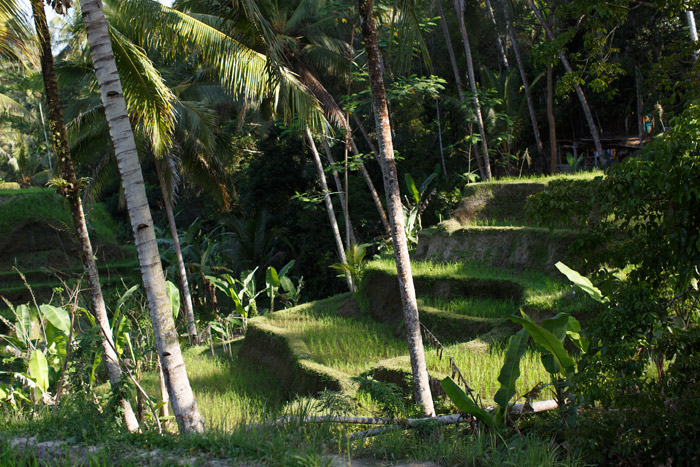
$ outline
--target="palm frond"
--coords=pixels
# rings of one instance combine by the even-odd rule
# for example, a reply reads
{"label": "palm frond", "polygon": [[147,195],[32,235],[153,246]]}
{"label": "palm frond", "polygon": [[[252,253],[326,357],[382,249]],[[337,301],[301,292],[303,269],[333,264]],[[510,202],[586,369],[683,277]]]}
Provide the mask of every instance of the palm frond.
{"label": "palm frond", "polygon": [[14,0],[0,0],[0,58],[20,63],[23,63],[23,59],[28,60],[31,64],[36,66],[38,63],[36,40],[31,28],[29,19],[17,2]]}
{"label": "palm frond", "polygon": [[432,74],[432,63],[416,13],[414,1],[409,0],[402,0],[398,14],[398,27],[396,32],[400,37],[396,60],[394,70],[396,73],[401,74],[409,70],[412,64],[414,56],[414,49],[418,47],[421,57],[429,72]]}
{"label": "palm frond", "polygon": [[151,146],[157,155],[161,154],[169,148],[172,142],[171,135],[176,117],[174,107],[175,97],[162,79],[160,74],[151,61],[141,49],[130,41],[113,27],[109,27],[115,59],[124,91],[124,95],[131,120],[137,123],[149,137]]}
{"label": "palm frond", "polygon": [[286,33],[294,32],[299,30],[301,25],[305,23],[311,18],[316,16],[323,2],[320,0],[301,0],[298,4],[296,9],[286,23],[283,32]]}
{"label": "palm frond", "polygon": [[[120,13],[130,19],[132,27],[144,47],[160,51],[167,59],[173,59],[184,54],[193,56],[212,69],[220,84],[237,96],[244,96],[247,100],[270,103],[275,111],[280,110],[285,121],[291,122],[294,115],[298,115],[302,124],[324,132],[327,126],[318,102],[292,72],[281,67],[278,78],[270,73],[268,57],[248,48],[233,38],[214,28],[183,13],[167,7],[152,0],[130,0],[119,3]],[[233,3],[254,3],[249,1],[242,0]]]}
{"label": "palm frond", "polygon": [[7,95],[0,92],[0,114],[4,113],[21,117],[29,121],[35,120],[34,115],[26,109],[19,103]]}

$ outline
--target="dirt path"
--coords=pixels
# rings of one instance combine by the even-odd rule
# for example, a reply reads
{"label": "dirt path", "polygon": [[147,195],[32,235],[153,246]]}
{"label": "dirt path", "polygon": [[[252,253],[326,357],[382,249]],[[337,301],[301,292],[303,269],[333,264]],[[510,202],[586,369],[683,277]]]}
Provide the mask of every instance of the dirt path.
{"label": "dirt path", "polygon": [[[137,465],[160,466],[186,466],[213,467],[235,466],[252,467],[262,465],[254,462],[243,463],[235,460],[209,458],[207,455],[191,456],[176,455],[162,450],[145,450],[133,448],[124,451],[122,455],[115,455],[111,450],[109,460],[101,447],[71,444],[64,441],[40,441],[34,437],[13,437],[0,440],[8,443],[20,459],[25,459],[29,457],[36,459],[39,465],[66,465],[77,466],[90,465],[91,461],[98,461],[107,465],[117,462],[130,462]],[[339,455],[324,455],[323,459],[329,461],[332,467],[439,467],[435,462],[405,461],[399,464],[383,462],[372,459],[349,459],[345,456]]]}

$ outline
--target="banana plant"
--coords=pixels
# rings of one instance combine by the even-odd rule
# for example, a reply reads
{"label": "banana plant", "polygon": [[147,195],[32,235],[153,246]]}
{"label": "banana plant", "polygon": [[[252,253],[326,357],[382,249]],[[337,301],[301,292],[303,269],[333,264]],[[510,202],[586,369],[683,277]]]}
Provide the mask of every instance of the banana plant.
{"label": "banana plant", "polygon": [[[50,401],[49,389],[57,378],[66,355],[68,339],[71,329],[71,314],[62,307],[45,304],[31,306],[24,304],[15,307],[6,302],[15,317],[14,323],[4,320],[10,330],[10,334],[0,334],[0,339],[7,343],[8,350],[19,364],[21,371],[0,371],[0,374],[8,374],[21,385],[17,387],[10,383],[0,385],[0,402],[8,402],[15,406],[19,401],[32,402],[40,400]],[[30,390],[31,400],[24,392],[25,387]]]}
{"label": "banana plant", "polygon": [[244,328],[247,318],[257,315],[257,306],[256,299],[263,291],[256,291],[255,280],[255,274],[259,268],[250,271],[246,271],[241,274],[241,279],[235,279],[229,274],[224,274],[220,277],[210,276],[206,276],[207,280],[211,282],[214,286],[232,300],[235,306],[236,312]]}
{"label": "banana plant", "polygon": [[405,231],[409,242],[416,245],[418,242],[417,234],[422,228],[421,215],[427,206],[429,199],[429,195],[426,195],[429,187],[432,182],[438,175],[439,165],[435,171],[422,182],[420,188],[417,187],[415,181],[409,173],[405,173],[405,184],[410,196],[406,196],[406,202],[403,207]]}
{"label": "banana plant", "polygon": [[[274,299],[279,296],[288,304],[296,304],[299,299],[303,278],[296,287],[291,279],[286,275],[294,264],[296,260],[291,260],[278,273],[275,268],[271,266],[266,269],[266,291],[267,295],[270,299],[270,312],[274,312]],[[285,291],[281,295],[279,292],[280,287]]]}
{"label": "banana plant", "polygon": [[372,245],[367,243],[361,244],[353,242],[346,251],[346,263],[334,263],[329,267],[341,273],[338,277],[343,277],[347,274],[350,274],[353,284],[359,284],[362,275],[367,248]]}

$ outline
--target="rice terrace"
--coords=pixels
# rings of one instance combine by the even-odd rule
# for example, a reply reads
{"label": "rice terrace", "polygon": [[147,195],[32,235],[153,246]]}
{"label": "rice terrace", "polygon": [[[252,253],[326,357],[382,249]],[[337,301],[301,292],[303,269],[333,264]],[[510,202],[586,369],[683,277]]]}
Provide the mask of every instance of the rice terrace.
{"label": "rice terrace", "polygon": [[687,3],[518,1],[281,0],[277,1],[139,0],[0,0],[0,465],[405,466],[472,466],[697,465],[700,461],[700,117],[699,51],[693,6]]}

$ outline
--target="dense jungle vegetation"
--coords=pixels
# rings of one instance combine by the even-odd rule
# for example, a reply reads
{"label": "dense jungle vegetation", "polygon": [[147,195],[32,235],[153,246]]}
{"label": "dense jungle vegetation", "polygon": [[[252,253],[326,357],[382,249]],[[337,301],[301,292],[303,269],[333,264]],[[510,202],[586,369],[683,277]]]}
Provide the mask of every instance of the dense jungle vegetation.
{"label": "dense jungle vegetation", "polygon": [[443,465],[694,465],[699,459],[700,306],[700,85],[694,2],[514,0],[262,0],[175,0],[173,4],[151,0],[0,0],[0,465],[146,464],[383,465],[420,461]]}

